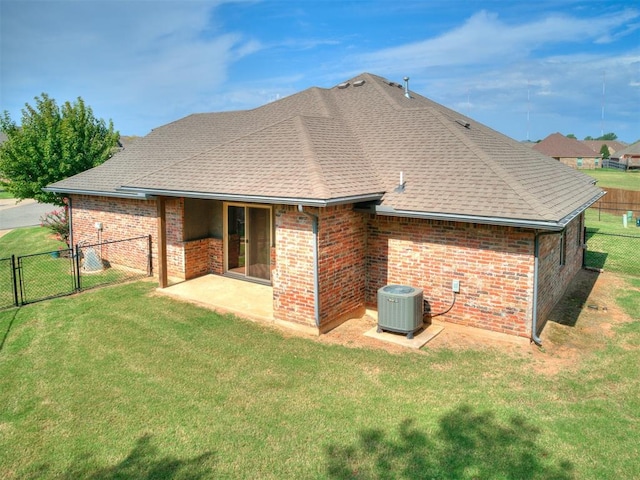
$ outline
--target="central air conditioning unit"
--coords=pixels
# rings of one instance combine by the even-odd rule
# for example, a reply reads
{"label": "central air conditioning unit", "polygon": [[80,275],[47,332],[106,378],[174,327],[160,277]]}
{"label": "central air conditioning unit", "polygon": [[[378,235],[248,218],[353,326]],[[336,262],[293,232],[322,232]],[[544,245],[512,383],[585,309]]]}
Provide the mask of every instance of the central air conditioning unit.
{"label": "central air conditioning unit", "polygon": [[388,331],[406,334],[408,339],[412,339],[415,331],[423,327],[423,290],[414,287],[402,285],[387,285],[379,289],[377,298],[378,308],[378,333],[384,331]]}

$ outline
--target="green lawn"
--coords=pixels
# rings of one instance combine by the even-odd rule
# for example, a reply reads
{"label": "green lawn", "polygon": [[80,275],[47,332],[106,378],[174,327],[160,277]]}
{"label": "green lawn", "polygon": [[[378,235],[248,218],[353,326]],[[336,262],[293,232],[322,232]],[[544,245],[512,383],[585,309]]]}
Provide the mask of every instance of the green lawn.
{"label": "green lawn", "polygon": [[14,197],[8,192],[7,193],[1,185],[0,187],[0,199],[9,199]]}
{"label": "green lawn", "polygon": [[[155,295],[153,283],[142,282],[95,290],[0,313],[0,479],[250,478],[273,479],[292,478],[599,479],[640,478],[639,411],[640,320],[614,328],[605,348],[586,355],[580,363],[549,376],[535,372],[534,359],[492,350],[429,350],[396,354],[324,344]],[[633,279],[619,303],[631,313],[640,311],[640,284]]]}
{"label": "green lawn", "polygon": [[640,228],[635,226],[635,216],[625,229],[623,225],[622,216],[615,215],[604,212],[599,212],[595,207],[585,211],[585,224],[587,228],[587,241],[588,249],[586,255],[586,266],[600,268],[609,271],[640,277],[640,256],[638,252],[640,248]]}
{"label": "green lawn", "polygon": [[625,172],[617,169],[596,169],[594,170],[580,170],[584,173],[598,180],[597,186],[604,188],[615,188],[620,189],[640,191],[640,171],[629,171]]}
{"label": "green lawn", "polygon": [[[22,287],[24,294],[22,301],[26,303],[61,295],[69,294],[75,290],[74,272],[76,267],[74,259],[67,256],[35,255],[41,253],[52,252],[57,253],[59,249],[66,249],[66,244],[55,239],[50,230],[42,227],[27,227],[13,230],[0,238],[0,259],[13,255],[17,257],[24,256],[21,261]],[[81,275],[81,289],[89,289],[100,285],[116,283],[133,278],[140,278],[146,276],[146,272],[120,268],[115,266],[99,272]],[[12,288],[13,281],[10,268],[11,263],[7,260],[0,260],[0,308],[13,305],[14,301],[14,296]]]}
{"label": "green lawn", "polygon": [[17,255],[27,255],[37,253],[57,250],[60,248],[67,248],[64,242],[56,240],[51,231],[46,228],[37,226],[35,227],[26,227],[13,230],[0,238],[0,259],[12,254]]}

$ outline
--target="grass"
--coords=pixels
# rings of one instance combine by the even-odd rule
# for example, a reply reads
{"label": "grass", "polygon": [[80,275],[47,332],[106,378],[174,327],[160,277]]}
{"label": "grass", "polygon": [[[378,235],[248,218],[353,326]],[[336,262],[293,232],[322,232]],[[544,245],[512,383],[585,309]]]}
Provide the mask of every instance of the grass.
{"label": "grass", "polygon": [[[52,257],[48,252],[57,253],[59,249],[67,249],[65,242],[56,240],[49,229],[41,227],[27,227],[13,230],[0,238],[0,259],[14,255],[18,257],[22,256],[20,261],[22,282],[22,302],[28,303],[52,297],[69,294],[75,291],[75,278],[74,273],[76,266],[74,260],[66,256]],[[132,278],[141,278],[147,273],[114,267],[90,274],[81,274],[81,289],[89,289],[101,285],[116,283]],[[0,308],[7,307],[14,304],[13,282],[10,260],[0,260]]]}
{"label": "grass", "polygon": [[[483,478],[570,479],[639,478],[639,396],[640,329],[637,322],[620,327],[605,349],[585,356],[584,364],[552,376],[535,374],[530,361],[493,350],[459,351],[442,350],[394,355],[381,351],[346,348],[282,334],[276,330],[155,295],[150,281],[100,289],[0,313],[0,477],[8,479],[229,478]],[[633,311],[640,301],[640,285],[633,280],[622,303]]]}
{"label": "grass", "polygon": [[[608,271],[620,273],[633,276],[640,277],[640,257],[637,252],[640,248],[640,228],[635,226],[635,218],[629,223],[627,228],[623,227],[622,217],[604,212],[600,212],[594,208],[585,211],[585,224],[588,228],[587,239],[588,248],[585,261],[587,266],[604,269]],[[611,235],[623,235],[623,237]]]}
{"label": "grass", "polygon": [[640,191],[640,171],[627,171],[627,172],[616,169],[606,169],[587,170],[580,170],[584,173],[596,179],[599,187],[608,188],[614,188],[628,190]]}
{"label": "grass", "polygon": [[37,226],[35,227],[28,227],[16,229],[11,231],[0,238],[0,259],[12,254],[17,255],[27,255],[44,252],[55,251],[61,248],[66,248],[66,244],[62,241],[56,240],[49,229]]}
{"label": "grass", "polygon": [[14,197],[1,186],[0,187],[0,199],[9,199]]}

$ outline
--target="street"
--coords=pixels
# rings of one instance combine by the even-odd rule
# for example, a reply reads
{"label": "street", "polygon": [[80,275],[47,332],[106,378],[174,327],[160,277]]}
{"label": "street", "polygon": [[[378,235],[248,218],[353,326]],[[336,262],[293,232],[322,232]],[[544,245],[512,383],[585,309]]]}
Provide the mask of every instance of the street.
{"label": "street", "polygon": [[45,214],[54,210],[61,208],[55,205],[38,203],[30,199],[24,200],[16,204],[16,199],[0,199],[0,231],[29,226],[35,226],[40,224],[40,217]]}

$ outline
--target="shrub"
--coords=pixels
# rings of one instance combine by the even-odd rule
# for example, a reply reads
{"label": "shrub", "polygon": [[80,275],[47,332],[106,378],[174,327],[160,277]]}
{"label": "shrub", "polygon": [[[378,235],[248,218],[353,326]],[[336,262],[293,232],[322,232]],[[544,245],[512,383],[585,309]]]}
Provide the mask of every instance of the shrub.
{"label": "shrub", "polygon": [[67,213],[67,206],[63,207],[64,208],[47,213],[40,218],[41,222],[41,226],[48,228],[55,234],[57,239],[66,243],[69,248],[69,225]]}

